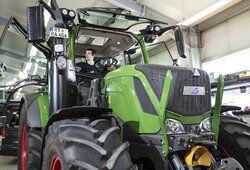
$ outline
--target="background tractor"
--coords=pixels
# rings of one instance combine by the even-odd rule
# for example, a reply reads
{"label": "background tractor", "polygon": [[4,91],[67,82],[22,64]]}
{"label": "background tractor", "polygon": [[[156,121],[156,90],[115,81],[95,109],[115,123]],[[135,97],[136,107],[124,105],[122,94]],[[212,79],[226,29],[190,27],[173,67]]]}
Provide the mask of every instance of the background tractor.
{"label": "background tractor", "polygon": [[[215,107],[211,108],[211,94],[209,78],[206,72],[196,69],[149,64],[150,56],[164,54],[167,60],[172,61],[169,53],[164,43],[153,44],[154,39],[173,29],[180,57],[185,57],[183,36],[179,26],[169,26],[165,23],[141,17],[134,16],[122,9],[90,8],[77,9],[77,12],[64,8],[59,8],[56,0],[51,0],[50,8],[45,2],[40,0],[38,6],[27,8],[28,24],[27,39],[41,49],[46,49],[47,69],[44,81],[45,87],[35,93],[26,94],[22,99],[20,108],[18,166],[20,170],[33,169],[55,170],[66,169],[113,169],[117,170],[134,169],[155,169],[159,170],[168,169],[235,169],[248,169],[250,160],[247,156],[242,158],[238,152],[249,152],[247,139],[237,134],[244,128],[248,130],[247,124],[228,117],[222,119],[220,127],[222,97],[223,93],[223,78],[220,77],[217,90]],[[75,65],[82,57],[83,52],[89,48],[95,49],[99,58],[95,62],[100,71],[98,75],[87,73],[76,73]],[[49,38],[46,39],[43,12],[45,7],[56,22],[54,26],[49,28]],[[92,80],[88,89],[85,82],[87,78]],[[227,145],[225,141],[229,136],[232,145]],[[83,106],[81,99],[86,99]],[[230,146],[237,146],[234,151]],[[220,140],[219,134],[225,138]],[[46,41],[45,46],[40,44]]]}

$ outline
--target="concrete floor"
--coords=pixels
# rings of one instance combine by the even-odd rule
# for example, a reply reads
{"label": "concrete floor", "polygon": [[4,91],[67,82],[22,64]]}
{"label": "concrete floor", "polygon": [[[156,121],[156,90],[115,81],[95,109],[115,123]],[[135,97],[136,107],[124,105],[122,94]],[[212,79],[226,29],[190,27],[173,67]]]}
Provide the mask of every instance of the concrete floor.
{"label": "concrete floor", "polygon": [[0,170],[17,170],[17,157],[8,156],[4,156],[0,155]]}
{"label": "concrete floor", "polygon": [[[6,156],[0,155],[0,170],[17,170],[17,157],[11,156]],[[0,145],[1,143],[1,136],[0,138]]]}

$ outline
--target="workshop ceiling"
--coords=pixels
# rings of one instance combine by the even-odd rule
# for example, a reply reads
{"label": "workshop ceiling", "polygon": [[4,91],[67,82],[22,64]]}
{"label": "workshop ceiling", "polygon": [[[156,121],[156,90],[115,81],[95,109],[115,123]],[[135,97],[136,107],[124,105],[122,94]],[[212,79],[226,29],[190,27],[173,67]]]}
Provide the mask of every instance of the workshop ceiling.
{"label": "workshop ceiling", "polygon": [[[231,2],[226,6],[218,10],[212,14],[217,14],[221,12],[227,8],[241,1],[250,1],[248,0],[153,0],[101,0],[57,0],[60,7],[63,7],[74,10],[78,8],[91,7],[117,7],[111,3],[111,1],[122,2],[133,2],[139,5],[144,5],[145,7],[144,17],[147,17],[167,22],[171,25],[173,24],[177,24],[188,19],[189,18],[208,8],[212,5],[220,1],[226,1]],[[26,8],[29,6],[33,6],[37,5],[38,0],[0,0],[0,35],[4,26],[8,20],[11,16],[15,16],[20,23],[26,28]],[[0,85],[6,83],[6,81],[10,81],[13,75],[17,76],[17,71],[26,67],[27,67],[26,61],[17,56],[25,56],[27,60],[27,55],[32,51],[30,46],[26,44],[25,49],[26,49],[25,54],[23,54],[17,51],[16,52],[12,50],[12,54],[10,54],[16,58],[13,61],[11,56],[8,56],[6,52],[2,50],[0,54],[0,61],[8,63],[9,61],[8,67],[11,72],[8,72],[6,76],[10,77],[10,80],[0,81]],[[24,44],[23,40],[15,39],[15,42],[10,38],[8,42],[15,44],[15,47],[20,47]],[[44,62],[47,62],[39,58],[34,58],[34,60],[39,60],[38,64],[44,65]],[[43,66],[38,65],[38,72],[44,72]],[[34,72],[34,63],[29,71]],[[239,9],[236,9],[230,13],[233,13]],[[204,22],[204,18],[203,20],[199,20],[199,22]],[[48,26],[52,25],[51,20]],[[164,38],[165,41],[168,38]],[[43,1],[48,2],[48,0]],[[11,34],[8,36],[11,37]],[[198,24],[197,22],[194,24]]]}
{"label": "workshop ceiling", "polygon": [[138,2],[159,12],[179,22],[183,20],[200,11],[213,3],[217,1],[217,0],[174,0],[158,0],[159,2],[154,1],[150,0],[138,0]]}
{"label": "workshop ceiling", "polygon": [[[146,7],[145,15],[148,17],[152,17],[156,18],[163,20],[169,20],[170,23],[178,23],[205,9],[215,3],[219,1],[230,1],[231,5],[242,0],[153,0],[155,1],[149,0],[127,0],[130,1],[135,1],[140,4]],[[0,17],[7,19],[11,16],[17,17],[23,25],[26,25],[26,7],[29,6],[36,5],[38,0],[0,0],[1,5],[0,8]],[[66,7],[70,9],[74,9],[82,7],[116,7],[107,1],[109,0],[58,0],[59,6],[62,7]],[[44,0],[47,1],[49,0]],[[120,0],[115,0],[118,1]],[[245,0],[248,1],[250,0]]]}

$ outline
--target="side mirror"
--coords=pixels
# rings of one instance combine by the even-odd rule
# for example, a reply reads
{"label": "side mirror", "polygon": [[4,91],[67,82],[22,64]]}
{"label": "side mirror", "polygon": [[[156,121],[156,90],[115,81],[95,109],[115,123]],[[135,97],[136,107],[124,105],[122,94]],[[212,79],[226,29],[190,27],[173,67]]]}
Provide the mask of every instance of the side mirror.
{"label": "side mirror", "polygon": [[33,43],[36,42],[45,42],[45,30],[44,21],[43,8],[40,4],[39,6],[29,7],[27,9],[27,31],[28,41]]}
{"label": "side mirror", "polygon": [[178,59],[173,59],[173,66],[179,66],[178,61]]}
{"label": "side mirror", "polygon": [[174,33],[176,42],[178,52],[179,54],[182,58],[186,58],[185,53],[184,44],[183,35],[179,27],[177,27],[177,31],[176,29]]}
{"label": "side mirror", "polygon": [[7,65],[6,67],[5,63],[0,62],[0,77],[3,76],[4,73],[7,69]]}

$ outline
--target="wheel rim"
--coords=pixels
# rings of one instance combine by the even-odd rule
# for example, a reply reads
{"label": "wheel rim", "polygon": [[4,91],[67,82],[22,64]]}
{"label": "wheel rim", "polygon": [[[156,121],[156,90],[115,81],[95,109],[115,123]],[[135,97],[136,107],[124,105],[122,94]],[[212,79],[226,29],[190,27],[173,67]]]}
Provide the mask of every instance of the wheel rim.
{"label": "wheel rim", "polygon": [[218,148],[220,152],[221,152],[224,157],[229,158],[230,156],[226,149],[222,146],[219,144],[218,143]]}
{"label": "wheel rim", "polygon": [[22,170],[26,170],[26,127],[25,124],[22,130],[22,159],[21,157],[22,161]]}
{"label": "wheel rim", "polygon": [[52,166],[51,166],[50,170],[62,170],[61,162],[59,157],[55,157],[52,162]]}

